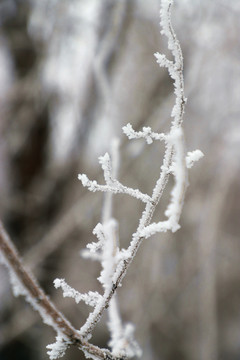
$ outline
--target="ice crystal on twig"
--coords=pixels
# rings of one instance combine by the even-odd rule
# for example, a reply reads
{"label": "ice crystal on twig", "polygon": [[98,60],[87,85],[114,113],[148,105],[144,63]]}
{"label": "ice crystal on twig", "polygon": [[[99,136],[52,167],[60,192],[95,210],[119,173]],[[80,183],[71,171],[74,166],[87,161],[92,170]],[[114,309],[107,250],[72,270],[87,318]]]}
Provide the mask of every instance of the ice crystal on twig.
{"label": "ice crystal on twig", "polygon": [[204,155],[201,150],[194,150],[196,151],[189,152],[187,153],[186,160],[186,164],[187,168],[191,168],[194,164],[196,162],[200,160]]}
{"label": "ice crystal on twig", "polygon": [[99,160],[103,170],[106,183],[106,185],[99,185],[94,179],[93,181],[88,179],[87,175],[83,174],[78,174],[78,178],[82,183],[83,186],[88,188],[89,191],[96,192],[94,191],[110,192],[116,194],[118,193],[127,194],[140,200],[145,203],[151,201],[150,196],[141,192],[141,191],[137,189],[133,189],[123,185],[117,180],[112,178],[111,171],[111,164],[109,156],[107,152],[105,155],[100,157]]}
{"label": "ice crystal on twig", "polygon": [[147,144],[151,144],[153,141],[154,140],[165,140],[166,137],[165,134],[161,133],[154,133],[150,127],[143,127],[142,131],[140,131],[136,132],[132,127],[132,125],[128,123],[127,125],[122,128],[125,135],[130,139],[138,139],[142,138],[146,140]]}
{"label": "ice crystal on twig", "polygon": [[122,328],[117,327],[118,331],[114,331],[115,336],[112,338],[108,345],[113,349],[112,352],[115,356],[122,357],[131,358],[135,356],[139,357],[142,355],[142,351],[137,343],[134,338],[134,332],[135,328],[131,323],[127,323],[123,328],[121,327]]}
{"label": "ice crystal on twig", "polygon": [[70,342],[66,339],[59,335],[56,338],[56,342],[52,344],[47,345],[46,348],[51,350],[46,353],[49,355],[50,360],[58,359],[59,358],[64,356],[66,351],[70,344]]}
{"label": "ice crystal on twig", "polygon": [[73,298],[78,304],[81,300],[85,302],[86,304],[94,307],[97,303],[102,297],[98,292],[93,292],[91,291],[86,294],[82,294],[73,288],[68,285],[65,280],[66,279],[58,279],[58,278],[54,280],[54,285],[56,289],[61,288],[63,292],[63,297],[69,297]]}

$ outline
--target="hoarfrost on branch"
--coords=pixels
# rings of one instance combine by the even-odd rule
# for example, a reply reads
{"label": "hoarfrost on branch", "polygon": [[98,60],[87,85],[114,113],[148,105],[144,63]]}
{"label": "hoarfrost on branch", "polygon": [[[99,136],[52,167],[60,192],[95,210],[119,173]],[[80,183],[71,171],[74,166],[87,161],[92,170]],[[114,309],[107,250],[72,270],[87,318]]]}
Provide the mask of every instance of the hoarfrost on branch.
{"label": "hoarfrost on branch", "polygon": [[[40,313],[44,322],[53,327],[57,334],[56,342],[47,346],[50,359],[56,359],[63,356],[69,345],[76,344],[84,353],[86,358],[119,360],[141,355],[141,351],[133,336],[134,327],[130,324],[122,324],[119,310],[117,305],[116,290],[122,283],[124,277],[142,241],[154,234],[169,231],[175,232],[180,228],[179,221],[182,210],[186,188],[188,183],[187,168],[191,168],[203,155],[199,149],[185,154],[184,134],[182,126],[186,98],[184,93],[183,60],[181,48],[171,23],[171,11],[173,0],[162,0],[160,14],[161,33],[167,37],[168,46],[174,60],[169,60],[164,54],[154,53],[158,65],[167,69],[174,85],[175,103],[171,112],[172,119],[168,133],[156,133],[149,127],[143,127],[141,131],[135,131],[130,123],[123,127],[124,134],[130,139],[144,139],[148,145],[156,141],[163,141],[165,146],[165,152],[162,165],[159,165],[160,171],[151,195],[144,194],[138,189],[133,189],[120,183],[117,179],[117,171],[119,160],[117,154],[118,142],[115,142],[112,158],[106,153],[98,159],[103,171],[105,185],[98,184],[96,180],[91,180],[84,174],[80,174],[78,177],[84,187],[93,192],[100,191],[107,193],[104,208],[103,221],[94,228],[93,232],[98,241],[88,244],[82,256],[100,261],[102,268],[99,279],[103,289],[103,294],[91,291],[86,294],[82,294],[67,284],[64,279],[55,279],[54,286],[62,289],[64,297],[72,297],[78,304],[81,300],[94,308],[80,330],[76,330],[52,304],[35,280],[23,266],[14,248],[1,226],[0,244],[3,255],[3,261],[9,270],[15,296],[22,294],[31,305]],[[117,221],[112,217],[112,195],[119,193],[129,195],[143,202],[145,206],[137,228],[133,234],[127,249],[120,249]],[[88,342],[92,335],[93,330],[107,308],[109,308],[109,319],[108,326],[110,333],[109,345],[112,350],[102,349]],[[174,184],[170,196],[170,201],[165,212],[166,220],[155,223],[151,221],[157,205],[160,201],[170,175],[174,176]]]}

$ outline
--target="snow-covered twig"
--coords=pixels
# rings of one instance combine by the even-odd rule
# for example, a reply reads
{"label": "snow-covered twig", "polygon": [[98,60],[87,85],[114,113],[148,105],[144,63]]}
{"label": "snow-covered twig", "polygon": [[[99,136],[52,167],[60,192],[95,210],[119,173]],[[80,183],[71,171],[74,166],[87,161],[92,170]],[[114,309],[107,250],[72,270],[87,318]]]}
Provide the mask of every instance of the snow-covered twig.
{"label": "snow-covered twig", "polygon": [[[143,228],[140,232],[141,236],[147,238],[158,232],[165,232],[170,229],[173,232],[177,231],[180,227],[179,223],[179,219],[181,214],[185,192],[187,184],[186,166],[184,152],[183,133],[182,128],[172,128],[171,134],[168,138],[169,144],[172,144],[174,153],[172,160],[172,164],[169,170],[174,176],[175,180],[175,184],[171,192],[171,199],[169,204],[165,212],[166,217],[169,219],[165,221],[161,221],[157,223],[153,223]],[[164,166],[162,170],[164,172]]]}
{"label": "snow-covered twig", "polygon": [[[100,261],[102,266],[102,270],[99,278],[98,279],[102,285],[106,293],[113,290],[113,281],[112,277],[115,272],[118,262],[125,257],[124,251],[120,253],[119,251],[118,228],[118,224],[112,216],[112,205],[113,197],[111,192],[107,192],[104,201],[102,219],[103,217],[103,224],[99,223],[93,230],[94,236],[95,234],[99,242],[94,242],[87,245],[88,250],[83,252],[83,256]],[[130,358],[134,356],[140,356],[141,351],[133,336],[134,326],[130,324],[123,325],[118,306],[117,296],[115,293],[109,302],[108,310],[109,320],[107,324],[110,332],[110,338],[109,345],[112,350],[112,354],[117,357],[126,358]],[[112,179],[117,177],[119,157],[117,144],[115,140],[111,147],[112,159],[112,167],[110,163],[110,157],[105,155],[106,156],[99,158],[104,172],[105,181],[109,184],[112,180]],[[67,292],[69,296],[76,297],[79,293],[67,286]],[[101,299],[96,306],[95,312],[103,302],[104,304],[104,299]],[[91,320],[91,313],[89,318]]]}
{"label": "snow-covered twig", "polygon": [[132,125],[128,123],[127,125],[122,128],[124,133],[130,140],[133,139],[138,139],[143,138],[148,143],[146,144],[150,144],[154,141],[152,140],[158,140],[162,141],[166,139],[166,135],[162,133],[154,133],[150,127],[143,127],[142,131],[140,131],[136,132],[132,127]]}
{"label": "snow-covered twig", "polygon": [[78,178],[82,183],[83,186],[88,188],[89,191],[96,192],[94,191],[110,192],[114,194],[120,193],[127,194],[140,200],[145,203],[150,202],[151,198],[148,194],[143,194],[139,189],[133,189],[123,185],[118,181],[112,177],[111,172],[112,172],[111,167],[110,157],[108,153],[104,154],[106,155],[100,157],[99,160],[100,163],[104,172],[104,177],[107,185],[100,185],[94,180],[89,180],[86,174],[78,174]]}
{"label": "snow-covered twig", "polygon": [[97,292],[93,292],[91,291],[86,294],[83,294],[71,287],[66,283],[65,279],[58,279],[58,278],[54,280],[54,285],[56,289],[61,288],[63,292],[63,297],[70,297],[74,299],[77,304],[82,300],[83,301],[88,305],[95,307],[94,306],[100,301],[101,297],[101,295]]}
{"label": "snow-covered twig", "polygon": [[[131,358],[132,357],[141,355],[141,350],[134,339],[134,326],[130,324],[123,325],[120,314],[118,303],[117,294],[114,294],[109,304],[108,312],[109,320],[107,324],[110,332],[111,337],[109,343],[108,342],[114,356],[119,356]],[[106,267],[112,266],[111,283],[112,287],[112,276],[114,273],[119,257],[119,251],[118,226],[112,218],[112,206],[113,198],[112,193],[107,193],[105,199],[103,207],[103,223],[108,229],[112,222],[112,228],[109,229],[108,234],[112,237],[107,240],[112,242],[108,248],[113,250],[111,252],[106,248],[105,262],[102,262],[103,269],[106,263],[110,263]],[[117,178],[119,163],[119,148],[116,143],[116,141],[114,141],[111,148],[112,160],[112,172],[111,174],[113,178]]]}
{"label": "snow-covered twig", "polygon": [[[137,231],[133,235],[132,240],[127,251],[127,256],[119,262],[113,277],[113,284],[112,289],[106,290],[104,296],[105,302],[100,307],[95,309],[90,315],[86,323],[80,331],[83,336],[90,334],[101,317],[104,310],[114,294],[116,289],[121,283],[131,262],[135,255],[144,237],[143,230],[150,225],[151,220],[156,207],[161,197],[168,180],[174,160],[178,162],[178,177],[181,172],[181,179],[176,182],[175,189],[173,194],[171,204],[176,205],[169,210],[169,217],[176,220],[174,227],[176,230],[180,213],[179,213],[183,202],[184,192],[185,173],[186,169],[185,161],[182,161],[182,154],[179,153],[179,148],[184,149],[184,145],[180,146],[180,141],[183,145],[183,136],[181,126],[183,120],[184,108],[186,100],[184,94],[183,69],[183,61],[181,49],[171,24],[171,12],[172,1],[163,0],[160,14],[161,18],[162,32],[168,37],[168,46],[172,53],[174,58],[174,62],[171,66],[171,76],[174,80],[174,84],[176,100],[172,113],[173,119],[170,132],[167,136],[158,135],[166,142],[166,149],[160,176],[153,190],[151,201],[148,201],[142,215]],[[150,143],[154,135],[151,130],[146,130],[139,134],[134,132],[130,124],[125,131],[130,138],[137,137],[144,137]],[[165,224],[164,231],[171,228],[171,223],[169,219]],[[175,144],[173,140],[177,133],[181,134]],[[160,228],[155,227],[154,232],[161,230],[162,232],[163,224],[162,222]]]}

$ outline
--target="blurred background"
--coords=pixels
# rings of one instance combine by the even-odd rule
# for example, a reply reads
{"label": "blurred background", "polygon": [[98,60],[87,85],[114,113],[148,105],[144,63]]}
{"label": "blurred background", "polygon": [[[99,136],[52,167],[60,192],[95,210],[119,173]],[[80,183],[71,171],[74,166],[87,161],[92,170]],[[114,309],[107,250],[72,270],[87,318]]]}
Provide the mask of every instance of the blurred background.
{"label": "blurred background", "polygon": [[[69,284],[82,292],[101,289],[96,279],[100,270],[99,264],[81,258],[80,253],[87,243],[95,240],[91,232],[102,216],[103,194],[86,192],[77,178],[77,173],[87,173],[89,178],[104,182],[97,158],[110,148],[113,136],[120,139],[121,168],[118,175],[121,182],[150,194],[158,176],[163,154],[162,144],[147,145],[141,140],[128,142],[120,129],[130,121],[138,131],[145,125],[161,132],[169,129],[171,107],[174,102],[172,82],[166,70],[158,68],[153,53],[157,51],[168,53],[166,39],[159,35],[159,0],[0,0],[0,215],[23,259],[52,299],[78,329],[83,324],[90,309],[84,304],[76,305],[73,299],[63,299],[61,291],[53,288],[53,279],[64,277]],[[189,171],[190,183],[181,220],[181,228],[177,233],[154,236],[143,243],[118,293],[122,319],[136,324],[136,338],[143,351],[143,360],[240,360],[240,245],[239,241],[240,189],[240,125],[239,121],[240,111],[240,2],[233,0],[176,0],[173,12],[173,24],[182,46],[185,64],[185,87],[188,100],[185,117],[186,146],[188,151],[200,148],[206,156]],[[42,323],[39,317],[22,298],[14,298],[10,289],[7,271],[1,265],[0,272],[0,360],[47,360],[46,345],[55,341],[55,333]],[[119,222],[121,246],[127,247],[138,222],[143,206],[138,200],[117,194],[114,198],[113,215]],[[105,316],[94,332],[93,343],[106,347],[109,338]],[[164,219],[164,210],[169,197],[169,186],[153,220]],[[71,347],[63,359],[83,359],[81,352]]]}

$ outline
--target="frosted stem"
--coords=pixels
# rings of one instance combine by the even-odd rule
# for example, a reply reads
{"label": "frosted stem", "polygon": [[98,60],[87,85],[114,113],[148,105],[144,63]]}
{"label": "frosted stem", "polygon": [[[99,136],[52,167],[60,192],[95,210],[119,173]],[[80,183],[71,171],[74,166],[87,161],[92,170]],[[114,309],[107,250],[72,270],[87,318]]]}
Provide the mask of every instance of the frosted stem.
{"label": "frosted stem", "polygon": [[[119,153],[119,141],[118,139],[114,139],[111,143],[112,166],[112,178],[117,179],[119,167],[120,158]],[[103,223],[108,221],[112,216],[112,199],[113,193],[108,191],[105,195],[105,199],[104,199],[102,215]]]}
{"label": "frosted stem", "polygon": [[119,182],[117,180],[108,178],[108,184],[106,185],[99,185],[94,179],[93,181],[89,180],[87,176],[84,174],[80,174],[79,173],[78,178],[82,183],[83,186],[88,188],[90,190],[88,191],[96,192],[94,191],[110,192],[114,194],[116,194],[120,193],[129,195],[138,199],[145,203],[150,202],[152,198],[148,195],[143,193],[137,189],[133,189],[123,185]]}

